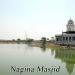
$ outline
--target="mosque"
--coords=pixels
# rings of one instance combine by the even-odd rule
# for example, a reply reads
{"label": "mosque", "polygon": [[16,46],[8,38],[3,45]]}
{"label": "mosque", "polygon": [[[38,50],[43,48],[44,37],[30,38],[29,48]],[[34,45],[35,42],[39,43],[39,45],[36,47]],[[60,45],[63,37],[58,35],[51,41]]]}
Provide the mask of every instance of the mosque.
{"label": "mosque", "polygon": [[55,40],[56,44],[63,45],[73,45],[74,47],[75,43],[75,28],[74,21],[70,18],[66,26],[67,29],[66,32],[62,32],[62,34],[59,34],[55,35],[55,36],[56,42]]}

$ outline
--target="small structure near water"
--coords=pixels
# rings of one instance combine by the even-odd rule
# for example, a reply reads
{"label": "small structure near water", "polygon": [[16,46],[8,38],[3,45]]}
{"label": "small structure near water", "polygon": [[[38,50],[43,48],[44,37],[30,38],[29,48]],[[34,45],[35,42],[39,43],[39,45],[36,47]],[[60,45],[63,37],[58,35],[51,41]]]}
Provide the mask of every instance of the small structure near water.
{"label": "small structure near water", "polygon": [[66,32],[62,32],[62,34],[55,35],[56,41],[55,43],[61,45],[74,46],[75,46],[75,26],[73,20],[70,19],[67,24],[66,26],[67,28]]}

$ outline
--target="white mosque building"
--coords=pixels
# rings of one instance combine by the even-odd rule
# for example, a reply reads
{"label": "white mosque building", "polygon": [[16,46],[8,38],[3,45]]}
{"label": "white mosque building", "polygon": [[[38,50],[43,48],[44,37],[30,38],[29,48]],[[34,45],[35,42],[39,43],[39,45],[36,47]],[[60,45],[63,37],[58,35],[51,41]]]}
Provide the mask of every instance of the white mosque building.
{"label": "white mosque building", "polygon": [[62,34],[55,35],[56,40],[56,44],[65,45],[75,45],[75,26],[73,20],[70,19],[67,24],[66,27],[67,28],[66,32],[62,32]]}

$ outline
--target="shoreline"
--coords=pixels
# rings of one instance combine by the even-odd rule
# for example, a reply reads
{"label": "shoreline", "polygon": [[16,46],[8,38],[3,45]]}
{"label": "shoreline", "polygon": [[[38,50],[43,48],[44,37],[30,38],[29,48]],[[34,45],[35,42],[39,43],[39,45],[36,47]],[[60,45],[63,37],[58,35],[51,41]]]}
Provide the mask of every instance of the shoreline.
{"label": "shoreline", "polygon": [[29,43],[22,42],[18,43],[17,41],[2,41],[4,42],[0,42],[0,44],[26,44],[30,46],[35,47],[45,48],[58,49],[62,49],[60,48],[67,49],[75,49],[75,46],[69,46],[69,47],[66,45],[60,45],[50,42],[45,42],[47,43],[43,45],[42,42],[38,41],[34,41]]}

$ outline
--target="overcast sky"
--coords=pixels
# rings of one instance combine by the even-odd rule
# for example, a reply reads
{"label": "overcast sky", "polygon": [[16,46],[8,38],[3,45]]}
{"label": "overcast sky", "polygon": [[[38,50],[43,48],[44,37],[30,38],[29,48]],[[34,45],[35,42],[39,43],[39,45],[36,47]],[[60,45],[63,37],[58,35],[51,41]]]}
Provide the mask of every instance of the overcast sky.
{"label": "overcast sky", "polygon": [[0,0],[0,39],[15,39],[19,38],[24,39],[26,38],[26,33],[27,35],[27,37],[30,38],[39,39],[44,36],[49,38],[53,36],[55,36],[55,34],[61,34],[62,30],[65,31],[66,31],[66,26],[67,22],[70,18],[71,16],[71,19],[75,21],[75,0]]}

